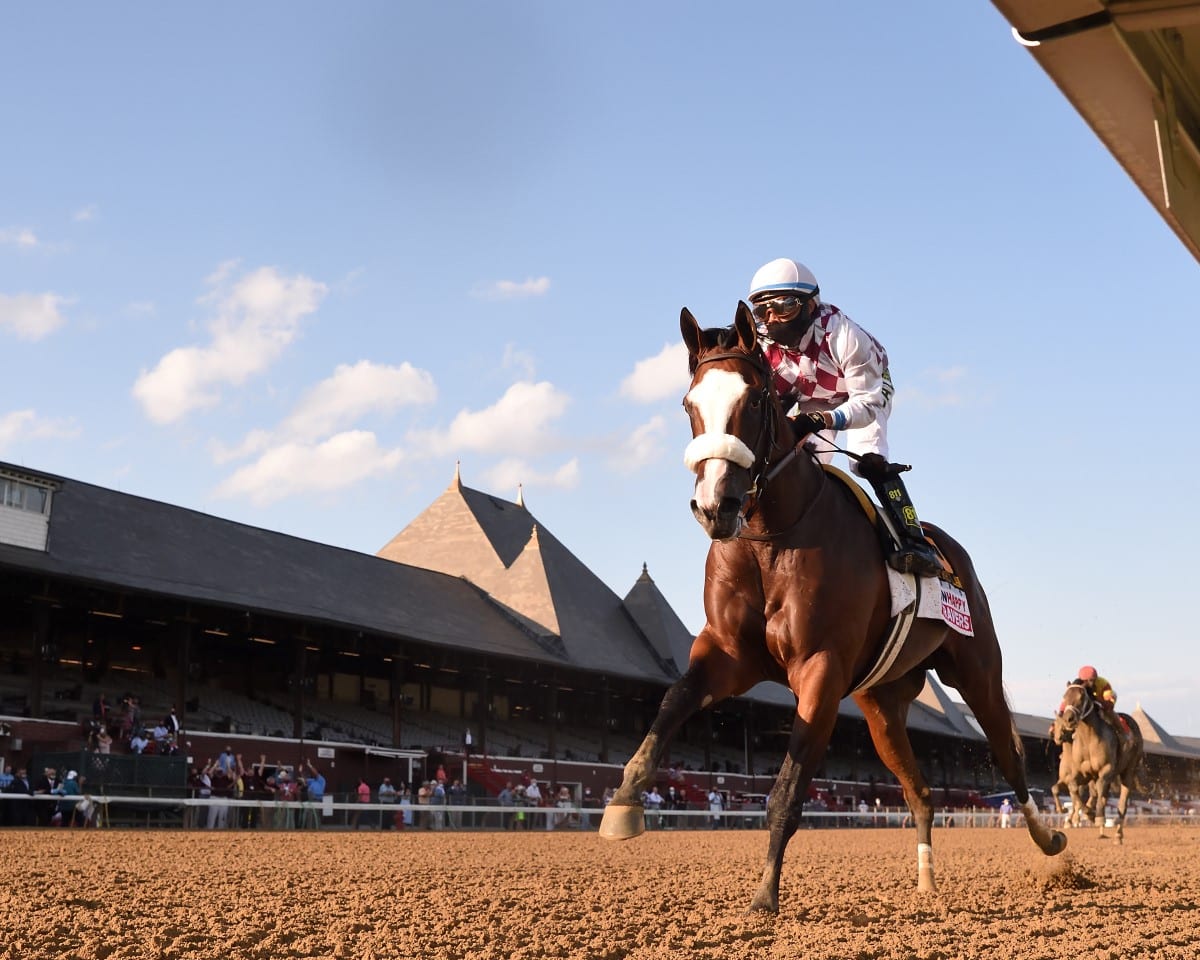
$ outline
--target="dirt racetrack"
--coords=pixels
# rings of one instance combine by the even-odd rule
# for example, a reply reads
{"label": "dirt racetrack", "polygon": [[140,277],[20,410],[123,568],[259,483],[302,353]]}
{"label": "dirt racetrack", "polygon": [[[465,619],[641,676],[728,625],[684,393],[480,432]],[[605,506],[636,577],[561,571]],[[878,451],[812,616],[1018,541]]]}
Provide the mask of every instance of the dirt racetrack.
{"label": "dirt racetrack", "polygon": [[940,894],[922,895],[915,892],[915,834],[911,829],[801,830],[788,848],[778,917],[746,914],[767,845],[764,831],[661,831],[627,842],[602,841],[595,833],[290,833],[219,831],[4,831],[6,874],[0,907],[0,958],[74,960],[140,958],[515,958],[806,958],[920,958],[1191,960],[1200,955],[1200,828],[1130,826],[1123,848],[1089,830],[1071,830],[1068,852],[1052,861],[1037,852],[1023,829],[939,829],[933,835]]}

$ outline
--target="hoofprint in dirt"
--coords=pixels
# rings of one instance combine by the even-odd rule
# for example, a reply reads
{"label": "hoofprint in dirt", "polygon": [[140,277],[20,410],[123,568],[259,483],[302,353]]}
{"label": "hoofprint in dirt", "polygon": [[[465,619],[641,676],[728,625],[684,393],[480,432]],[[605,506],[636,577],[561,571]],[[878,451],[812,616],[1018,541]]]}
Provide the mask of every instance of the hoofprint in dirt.
{"label": "hoofprint in dirt", "polygon": [[789,849],[785,902],[778,916],[746,914],[746,903],[768,838],[764,831],[651,831],[637,844],[606,844],[593,833],[291,833],[224,831],[4,831],[7,879],[0,892],[0,957],[4,960],[166,958],[379,958],[431,956],[441,960],[507,958],[806,958],[1123,958],[1191,959],[1200,953],[1200,828],[1132,826],[1122,848],[1088,830],[1072,831],[1072,845],[1062,857],[1048,861],[1020,830],[945,828],[937,833],[941,893],[919,894],[911,886],[912,830],[800,830]]}

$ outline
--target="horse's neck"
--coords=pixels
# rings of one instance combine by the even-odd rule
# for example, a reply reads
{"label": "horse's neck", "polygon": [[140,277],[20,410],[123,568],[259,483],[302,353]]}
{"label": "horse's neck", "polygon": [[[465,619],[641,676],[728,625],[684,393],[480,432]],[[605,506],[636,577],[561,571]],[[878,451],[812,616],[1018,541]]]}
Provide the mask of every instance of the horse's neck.
{"label": "horse's neck", "polygon": [[[779,472],[764,483],[763,489],[759,491],[757,508],[749,521],[750,528],[758,533],[777,533],[796,525],[799,520],[806,518],[825,485],[824,471],[806,450],[798,450]],[[774,463],[789,453],[784,447],[773,459]],[[783,429],[790,435],[790,427],[785,425]]]}

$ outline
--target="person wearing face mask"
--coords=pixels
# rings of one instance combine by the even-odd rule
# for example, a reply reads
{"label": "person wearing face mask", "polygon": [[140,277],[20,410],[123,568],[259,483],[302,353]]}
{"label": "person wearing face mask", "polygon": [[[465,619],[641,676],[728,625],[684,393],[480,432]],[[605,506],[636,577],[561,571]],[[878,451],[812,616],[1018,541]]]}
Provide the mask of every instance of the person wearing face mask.
{"label": "person wearing face mask", "polygon": [[853,454],[851,470],[868,481],[894,524],[901,543],[886,560],[896,571],[935,577],[944,567],[926,539],[910,497],[895,467],[888,462],[887,427],[894,392],[886,350],[874,337],[835,306],[822,300],[815,275],[800,262],[782,257],[765,264],[753,275],[748,296],[764,355],[773,372],[775,388],[789,414],[798,442],[811,435],[829,442],[817,445],[817,457],[830,463],[835,451],[830,445],[837,434],[845,432],[845,447]]}

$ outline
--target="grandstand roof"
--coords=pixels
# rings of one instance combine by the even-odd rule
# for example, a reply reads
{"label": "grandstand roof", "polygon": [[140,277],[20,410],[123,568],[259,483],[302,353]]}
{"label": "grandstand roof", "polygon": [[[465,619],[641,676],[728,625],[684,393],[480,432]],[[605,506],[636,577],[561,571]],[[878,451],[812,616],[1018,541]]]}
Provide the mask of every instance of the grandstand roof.
{"label": "grandstand roof", "polygon": [[1167,754],[1192,757],[1200,756],[1200,750],[1181,741],[1165,731],[1154,719],[1147,714],[1139,702],[1131,714],[1142,734],[1146,751],[1158,754]]}
{"label": "grandstand roof", "polygon": [[[474,651],[486,651],[524,659],[553,660],[531,635],[506,618],[475,587],[454,577],[217,518],[209,515],[61,477],[38,474],[55,484],[46,552],[0,543],[0,567],[36,572],[114,588],[301,618]],[[11,467],[29,476],[34,471]]]}
{"label": "grandstand roof", "polygon": [[522,501],[512,502],[463,486],[458,470],[447,490],[378,552],[380,558],[417,565],[471,581],[525,624],[543,642],[557,646],[566,662],[578,668],[670,684],[679,674],[663,624],[678,617],[661,609],[655,616],[646,603],[638,605],[648,624],[660,621],[653,640],[619,597],[532,516]]}

